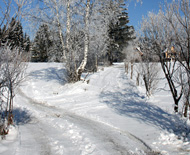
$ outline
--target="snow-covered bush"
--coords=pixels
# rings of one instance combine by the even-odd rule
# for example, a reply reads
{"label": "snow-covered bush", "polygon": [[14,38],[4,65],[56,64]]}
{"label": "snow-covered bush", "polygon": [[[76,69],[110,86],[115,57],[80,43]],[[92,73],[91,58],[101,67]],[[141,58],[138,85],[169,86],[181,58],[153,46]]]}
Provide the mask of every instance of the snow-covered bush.
{"label": "snow-covered bush", "polygon": [[13,99],[15,95],[15,90],[22,80],[23,80],[24,76],[24,71],[26,67],[26,63],[23,62],[26,61],[27,57],[24,56],[20,50],[16,48],[12,49],[8,46],[6,45],[1,47],[0,48],[0,120],[0,130],[1,130],[0,134],[4,134],[8,133],[7,128],[7,126],[13,123],[13,114],[12,116],[13,108]]}
{"label": "snow-covered bush", "polygon": [[146,89],[146,95],[149,97],[153,94],[157,87],[158,82],[159,70],[160,69],[158,65],[158,63],[144,62],[145,63],[141,63],[140,72],[141,75]]}

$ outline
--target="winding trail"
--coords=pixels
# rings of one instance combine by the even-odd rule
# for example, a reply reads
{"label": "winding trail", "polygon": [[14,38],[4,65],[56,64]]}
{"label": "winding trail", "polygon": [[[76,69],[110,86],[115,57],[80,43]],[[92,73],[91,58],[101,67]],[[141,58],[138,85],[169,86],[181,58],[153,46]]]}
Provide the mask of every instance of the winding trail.
{"label": "winding trail", "polygon": [[[108,125],[76,114],[72,112],[67,111],[63,109],[59,109],[56,107],[43,104],[37,102],[33,100],[27,96],[19,89],[19,94],[30,109],[35,109],[33,110],[40,113],[45,116],[41,118],[36,123],[32,124],[35,125],[35,130],[39,130],[39,135],[31,134],[37,137],[37,141],[43,148],[39,149],[42,153],[48,151],[44,148],[47,148],[46,144],[49,140],[46,138],[47,141],[42,141],[39,139],[43,139],[43,135],[45,132],[47,136],[51,136],[52,133],[46,131],[43,126],[47,126],[45,128],[52,128],[53,131],[62,135],[62,139],[64,139],[70,142],[69,146],[74,144],[73,148],[77,145],[79,150],[82,151],[82,154],[99,154],[104,149],[109,150],[108,154],[119,155],[129,155],[133,153],[132,149],[135,145],[135,149],[138,145],[140,151],[146,154],[151,154],[152,150],[144,141],[140,139],[126,131],[122,131],[121,129],[114,127]],[[44,122],[44,117],[51,118],[49,120]],[[64,120],[66,123],[59,124],[60,120]],[[65,134],[63,135],[62,132],[66,127],[68,130],[64,130]],[[87,137],[95,137],[92,139],[86,140],[89,138]],[[59,149],[58,153],[59,152],[63,153],[63,151]],[[49,154],[51,152],[48,148]],[[72,136],[68,137],[67,134]],[[53,121],[50,120],[53,117]],[[77,127],[77,129],[74,133],[74,131]],[[80,132],[76,131],[80,129]],[[68,154],[72,154],[69,151]],[[40,131],[44,133],[42,134],[40,132]],[[81,136],[78,140],[77,138]],[[96,145],[97,147],[99,149],[96,149]],[[30,128],[32,128],[30,124]],[[45,124],[43,123],[48,122]]]}
{"label": "winding trail", "polygon": [[[19,125],[19,136],[18,134],[19,143],[15,155],[33,155],[34,153],[37,155],[84,155],[105,155],[105,153],[109,155],[115,155],[146,154],[150,155],[154,154],[150,147],[142,140],[129,132],[95,119],[78,114],[71,110],[66,109],[62,107],[48,104],[35,100],[28,96],[19,88],[17,96],[17,102],[21,103],[18,108],[25,108],[30,115],[30,120],[28,123]],[[111,91],[115,91],[122,88],[122,84],[121,79],[119,79],[121,72],[118,68],[122,67],[118,65],[113,68],[108,68],[104,71],[100,72],[90,80],[90,84],[96,92],[90,92],[90,87],[88,87],[90,96],[89,98],[82,98],[82,93],[75,95],[73,92],[73,96],[71,100],[69,100],[70,93],[65,93],[66,98],[62,104],[75,102],[86,103],[90,102],[93,100],[97,100],[97,96],[101,96],[102,93],[106,93]],[[64,96],[57,96],[56,98],[49,96],[51,97],[46,97],[53,102],[53,101]]]}

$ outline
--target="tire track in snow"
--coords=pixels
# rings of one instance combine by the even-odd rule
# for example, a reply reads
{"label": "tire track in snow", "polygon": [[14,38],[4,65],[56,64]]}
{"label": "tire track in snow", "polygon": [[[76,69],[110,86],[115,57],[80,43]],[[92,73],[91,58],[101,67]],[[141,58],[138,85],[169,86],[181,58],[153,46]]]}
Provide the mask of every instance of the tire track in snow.
{"label": "tire track in snow", "polygon": [[[46,130],[47,134],[50,134],[51,138],[49,139],[50,143],[53,148],[54,149],[52,149],[55,153],[51,153],[54,155],[56,153],[57,154],[63,155],[64,154],[69,154],[67,155],[73,154],[77,154],[88,155],[93,153],[95,146],[95,145],[91,143],[91,141],[87,138],[86,137],[85,133],[77,126],[71,122],[64,118],[61,118],[59,112],[63,113],[61,109],[57,109],[56,107],[52,106],[48,106],[36,101],[29,97],[27,97],[20,89],[18,91],[18,95],[22,96],[23,99],[24,97],[25,104],[28,108],[29,107],[31,112],[36,112],[41,114],[40,118],[38,118],[38,121],[42,124],[47,127],[48,125],[49,130],[51,130],[59,135],[60,135],[56,140],[56,137],[51,137],[51,133]],[[65,149],[64,145],[68,145],[66,144],[70,142],[73,148],[68,151],[66,150]],[[62,137],[62,139],[66,139],[63,145],[62,143],[61,137]],[[47,124],[43,124],[45,123],[43,119],[45,119],[46,117],[46,120],[45,120]],[[67,150],[69,148],[67,147],[66,147]]]}
{"label": "tire track in snow", "polygon": [[[27,100],[28,100],[29,104],[30,104],[39,111],[42,112],[50,117],[66,120],[70,123],[62,125],[61,126],[58,122],[57,127],[58,125],[60,129],[67,129],[66,135],[67,134],[71,135],[70,140],[74,139],[73,143],[76,145],[80,145],[78,149],[82,149],[82,154],[92,154],[95,152],[101,154],[102,149],[106,149],[106,151],[109,151],[108,154],[124,154],[124,155],[136,153],[139,154],[145,153],[146,154],[153,154],[151,148],[142,140],[133,135],[126,131],[123,131],[119,129],[101,122],[96,121],[76,114],[68,111],[66,111],[63,109],[59,109],[53,106],[49,106],[38,102],[25,95],[21,90],[19,90],[19,94]],[[130,149],[135,146],[139,146],[139,150]],[[63,126],[69,126],[69,124],[73,124],[75,126],[65,127]],[[80,140],[76,142],[77,138],[77,136],[83,136],[77,140]],[[85,139],[87,140],[83,143],[81,142]],[[102,148],[101,149],[101,150],[97,150],[98,148]],[[75,131],[73,130],[77,128],[78,129],[74,132]],[[91,139],[87,138],[90,137]],[[132,152],[129,151],[132,150]]]}
{"label": "tire track in snow", "polygon": [[[109,68],[105,69],[107,70],[103,72],[104,76],[100,76],[99,81],[101,81],[101,85],[100,86],[104,85],[103,89],[102,87],[101,89],[101,93],[103,92],[110,91],[110,88],[116,88],[117,90],[118,86],[120,89],[121,85],[120,82],[118,80],[121,74],[121,70],[116,69],[119,68],[123,68],[122,65],[115,65],[117,66],[113,66],[112,68],[107,67]],[[110,75],[114,75],[115,76],[110,76]],[[95,85],[97,85],[96,82]],[[110,79],[107,78],[109,77]],[[112,81],[111,83],[109,82]]]}
{"label": "tire track in snow", "polygon": [[[48,109],[41,103],[39,103],[28,97],[21,91],[18,88],[18,95],[20,96],[20,100],[19,101],[23,102],[27,109],[31,114],[32,118],[30,122],[24,125],[19,125],[19,136],[20,146],[18,147],[17,154],[20,155],[20,154],[25,155],[34,155],[32,154],[39,155],[68,155],[72,154],[74,155],[79,154],[78,147],[78,146],[73,145],[72,141],[62,132],[64,131],[60,123],[60,128],[57,128],[56,123],[54,118],[58,118],[55,114],[49,113],[53,107],[49,107],[49,111],[45,111]],[[35,117],[36,113],[39,118]],[[25,138],[24,139],[21,137],[28,137],[27,139]],[[29,144],[25,145],[25,142]],[[34,146],[29,146],[32,144]],[[32,141],[33,143],[30,142]]]}
{"label": "tire track in snow", "polygon": [[18,134],[19,142],[19,146],[16,151],[15,154],[15,155],[19,154],[18,155],[22,154],[23,155],[31,155],[36,154],[45,155],[49,155],[51,154],[51,150],[47,142],[48,140],[47,136],[43,131],[43,129],[38,125],[40,124],[34,123],[36,124],[31,123],[30,124],[26,124],[24,127],[23,125],[19,126],[19,136]]}

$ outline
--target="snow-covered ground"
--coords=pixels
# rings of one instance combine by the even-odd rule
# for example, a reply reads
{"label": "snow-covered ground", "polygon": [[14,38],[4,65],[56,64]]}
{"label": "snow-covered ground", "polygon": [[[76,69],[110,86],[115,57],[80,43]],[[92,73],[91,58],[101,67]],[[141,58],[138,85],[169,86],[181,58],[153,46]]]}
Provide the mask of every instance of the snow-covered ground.
{"label": "snow-covered ground", "polygon": [[[181,120],[177,115],[172,113],[173,109],[172,103],[173,103],[170,93],[165,89],[159,89],[154,96],[149,99],[145,97],[144,88],[135,86],[135,82],[128,77],[125,73],[123,64],[115,64],[110,67],[106,67],[96,73],[89,75],[85,82],[81,81],[74,84],[67,84],[64,80],[64,70],[62,64],[54,63],[30,63],[27,70],[28,75],[25,81],[17,91],[14,104],[15,125],[11,127],[8,135],[5,140],[0,140],[0,154],[5,155],[85,155],[120,155],[135,154],[139,155],[144,154],[167,154],[171,155],[184,154],[190,154],[190,135],[185,127],[185,120]],[[158,85],[162,88],[165,85],[164,80]]]}

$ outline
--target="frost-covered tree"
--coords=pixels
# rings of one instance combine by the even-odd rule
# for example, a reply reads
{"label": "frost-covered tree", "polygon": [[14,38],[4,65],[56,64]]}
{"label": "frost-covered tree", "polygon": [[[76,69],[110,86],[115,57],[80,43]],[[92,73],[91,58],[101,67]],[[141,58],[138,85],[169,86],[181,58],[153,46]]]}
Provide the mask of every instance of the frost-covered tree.
{"label": "frost-covered tree", "polygon": [[82,72],[86,70],[95,71],[97,70],[97,64],[98,58],[105,54],[108,48],[108,42],[109,36],[108,31],[110,20],[117,21],[116,16],[117,18],[117,16],[116,12],[120,12],[118,10],[114,12],[113,8],[109,8],[111,4],[113,6],[115,10],[120,8],[119,7],[119,3],[115,1],[113,2],[109,0],[104,1],[100,1],[96,0],[98,1],[83,1],[82,5],[85,8],[81,8],[81,9],[83,13],[81,14],[77,14],[83,18],[85,22],[81,24],[79,28],[81,32],[83,32],[84,36],[83,37],[83,46],[80,46],[80,50],[82,50],[85,52],[79,53],[78,59],[75,59],[75,61],[80,63],[76,63],[73,68],[77,68],[77,70],[70,75],[75,75],[75,77],[79,77],[76,79],[79,80]]}
{"label": "frost-covered tree", "polygon": [[[118,20],[118,16],[121,12],[120,4],[124,4],[124,0],[105,0],[103,1],[99,0],[93,1],[95,0],[46,0],[42,1],[38,1],[39,3],[35,9],[30,9],[29,19],[32,19],[33,22],[40,23],[44,23],[48,24],[51,30],[55,31],[59,36],[63,52],[62,56],[63,60],[67,64],[68,76],[72,76],[70,81],[74,80],[75,81],[80,80],[81,75],[84,71],[89,70],[96,70],[97,66],[97,62],[99,58],[106,54],[108,49],[109,37],[108,33],[109,31],[109,24],[111,20],[115,24]],[[78,41],[77,36],[82,40]]]}
{"label": "frost-covered tree", "polygon": [[[18,0],[14,2],[18,5],[15,5],[15,13],[14,15],[10,14],[12,13],[12,9],[11,4],[12,6],[12,0],[8,0],[1,3],[4,7],[0,7],[1,14],[0,21],[1,34],[0,37],[0,135],[3,135],[8,134],[8,130],[7,126],[13,123],[13,99],[15,95],[15,90],[20,83],[23,78],[25,67],[26,67],[24,61],[27,61],[27,57],[22,56],[23,51],[19,46],[21,45],[10,44],[9,40],[5,41],[9,36],[9,34],[17,30],[17,26],[16,22],[11,26],[8,24],[12,22],[11,21],[12,17],[18,21],[20,20],[20,11],[23,6],[20,2],[24,2],[22,0]],[[16,36],[16,40],[21,36]],[[14,45],[14,46],[10,46],[10,45]]]}
{"label": "frost-covered tree", "polygon": [[149,49],[149,47],[145,46],[139,42],[139,43],[141,47],[140,52],[142,52],[143,55],[140,55],[140,53],[137,54],[139,54],[141,58],[137,66],[137,71],[142,79],[146,90],[146,94],[148,98],[149,97],[152,96],[157,88],[159,80],[160,69],[160,65],[154,60],[154,56],[153,55]]}
{"label": "frost-covered tree", "polygon": [[173,41],[175,45],[176,50],[178,51],[180,56],[178,57],[178,61],[181,65],[184,71],[183,76],[185,76],[184,82],[186,83],[184,87],[185,109],[184,114],[184,116],[187,116],[187,109],[190,109],[190,96],[189,98],[190,90],[190,1],[188,0],[178,0],[174,1],[170,4],[166,5],[165,9],[166,13],[164,17],[164,18],[170,25],[174,33],[174,37]]}
{"label": "frost-covered tree", "polygon": [[90,16],[90,0],[87,0],[86,3],[85,16],[84,21],[85,19],[84,27],[85,25],[84,30],[85,30],[84,33],[84,55],[82,61],[76,71],[78,79],[79,81],[80,79],[82,74],[86,66],[88,58],[86,57],[88,57],[89,47],[89,40],[90,42],[89,37],[89,22],[90,18],[89,20]]}
{"label": "frost-covered tree", "polygon": [[[172,61],[166,61],[165,56],[164,58],[164,53],[166,49],[170,49],[173,44],[176,48],[174,49],[180,53],[182,52],[178,49],[180,49],[178,46],[178,41],[179,41],[176,35],[176,31],[179,34],[184,34],[184,30],[183,30],[177,17],[172,13],[172,9],[168,9],[171,11],[165,13],[161,10],[158,14],[150,13],[149,12],[148,17],[144,18],[142,23],[141,24],[141,42],[144,48],[148,49],[152,54],[156,54],[159,56],[163,72],[164,72],[166,78],[175,104],[174,109],[175,112],[178,112],[178,108],[179,102],[182,97],[185,83],[184,78],[185,74],[182,74],[183,68],[178,62],[181,57],[176,56],[172,63]],[[173,24],[173,26],[170,21],[168,20],[172,20]]]}
{"label": "frost-covered tree", "polygon": [[51,30],[55,32],[54,33],[58,34],[60,40],[62,52],[62,62],[66,62],[66,56],[69,49],[68,48],[70,42],[69,39],[69,35],[71,27],[71,20],[72,16],[77,12],[73,12],[73,10],[77,8],[75,8],[77,3],[81,1],[80,0],[76,1],[77,0],[47,0],[39,1],[41,0],[37,0],[32,2],[35,7],[36,8],[30,8],[29,6],[28,10],[30,10],[30,13],[28,13],[24,16],[29,19],[29,20],[33,25],[44,24],[48,25]]}
{"label": "frost-covered tree", "polygon": [[12,111],[13,113],[13,99],[15,95],[15,90],[23,79],[24,77],[24,72],[26,65],[26,64],[22,62],[27,60],[27,57],[23,57],[22,50],[21,52],[19,48],[13,48],[5,45],[2,47],[0,47],[0,75],[1,73],[0,80],[0,135],[6,134],[5,132],[7,131],[6,127],[11,124],[13,123],[13,116]]}

